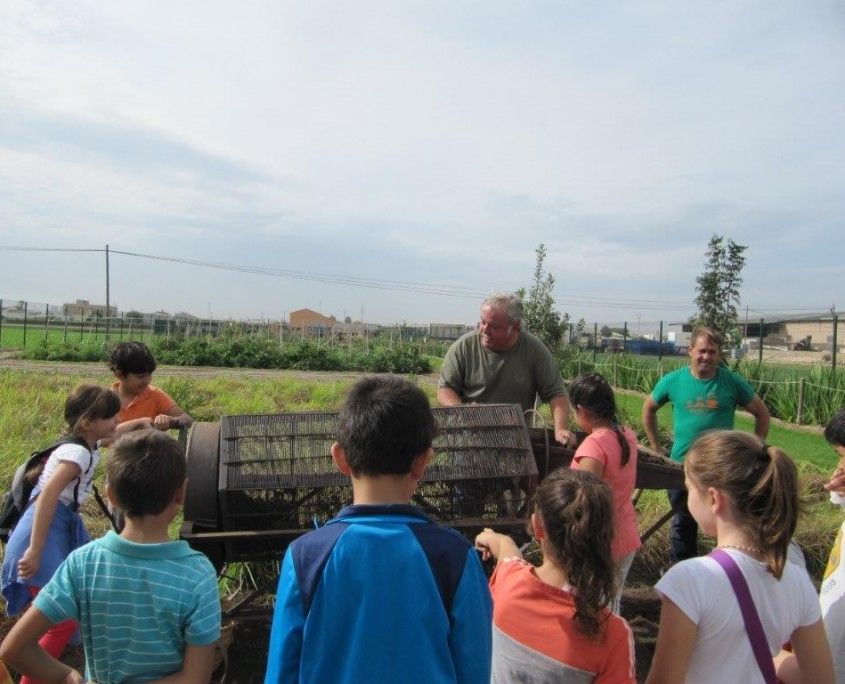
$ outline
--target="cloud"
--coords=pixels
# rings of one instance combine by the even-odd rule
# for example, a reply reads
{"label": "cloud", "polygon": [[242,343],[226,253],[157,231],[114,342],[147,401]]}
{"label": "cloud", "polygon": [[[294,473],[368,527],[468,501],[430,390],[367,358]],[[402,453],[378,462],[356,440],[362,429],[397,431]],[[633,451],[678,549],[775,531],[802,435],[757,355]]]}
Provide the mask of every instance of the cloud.
{"label": "cloud", "polygon": [[[19,243],[22,232],[45,244],[62,239],[117,244],[130,251],[169,253],[309,270],[512,289],[528,283],[536,244],[546,242],[562,300],[600,295],[620,302],[642,299],[689,302],[709,234],[719,232],[750,246],[745,293],[766,303],[796,298],[814,305],[820,283],[811,273],[834,268],[844,245],[838,227],[845,196],[845,48],[841,8],[833,4],[751,2],[733,6],[636,2],[604,7],[574,3],[381,3],[368,4],[247,2],[37,3],[11,0],[0,5],[0,200],[2,240]],[[187,309],[227,282],[226,300],[253,309],[277,307],[281,297],[343,302],[343,287],[255,286],[255,279],[193,274],[180,306]],[[372,293],[364,293],[385,317],[436,311],[475,318],[474,304]],[[802,268],[798,282],[773,275]]]}

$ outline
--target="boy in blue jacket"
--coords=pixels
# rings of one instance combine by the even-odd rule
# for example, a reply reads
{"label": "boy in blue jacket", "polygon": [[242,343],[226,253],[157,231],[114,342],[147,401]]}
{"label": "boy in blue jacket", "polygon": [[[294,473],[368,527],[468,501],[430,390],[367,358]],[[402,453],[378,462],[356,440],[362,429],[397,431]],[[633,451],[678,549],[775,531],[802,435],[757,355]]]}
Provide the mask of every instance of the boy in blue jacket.
{"label": "boy in blue jacket", "polygon": [[466,539],[454,531],[440,526],[409,501],[433,454],[432,443],[437,428],[426,397],[418,387],[400,377],[366,377],[351,389],[340,416],[339,439],[330,449],[338,470],[352,478],[353,502],[322,527],[292,542],[283,560],[271,633],[265,683],[288,682],[316,683],[387,682],[489,683],[490,679],[491,645],[491,598],[477,554]]}

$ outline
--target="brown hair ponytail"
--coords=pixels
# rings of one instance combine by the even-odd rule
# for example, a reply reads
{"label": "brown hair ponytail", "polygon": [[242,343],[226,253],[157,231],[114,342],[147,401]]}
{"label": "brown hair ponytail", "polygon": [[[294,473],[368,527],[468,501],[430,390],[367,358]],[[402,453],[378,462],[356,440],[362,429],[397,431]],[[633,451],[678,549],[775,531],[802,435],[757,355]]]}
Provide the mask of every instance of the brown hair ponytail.
{"label": "brown hair ponytail", "polygon": [[611,554],[611,542],[613,534],[613,501],[609,487],[598,478],[588,472],[562,468],[554,471],[543,480],[537,491],[537,509],[547,536],[546,550],[554,563],[564,571],[572,586],[576,608],[574,618],[577,628],[586,636],[598,639],[602,637],[602,629],[607,618],[605,610],[615,593],[615,567]]}
{"label": "brown hair ponytail", "polygon": [[569,389],[570,404],[585,409],[597,417],[606,420],[612,421],[614,430],[621,449],[621,467],[627,466],[630,456],[630,447],[617,418],[617,409],[613,390],[605,378],[600,373],[587,373],[574,380]]}
{"label": "brown hair ponytail", "polygon": [[782,576],[790,541],[795,531],[800,510],[797,469],[791,458],[779,448],[766,445],[757,436],[738,431],[714,431],[701,436],[691,447],[684,463],[689,475],[703,488],[711,487],[725,491],[734,503],[738,514],[761,551],[770,572],[778,579]]}

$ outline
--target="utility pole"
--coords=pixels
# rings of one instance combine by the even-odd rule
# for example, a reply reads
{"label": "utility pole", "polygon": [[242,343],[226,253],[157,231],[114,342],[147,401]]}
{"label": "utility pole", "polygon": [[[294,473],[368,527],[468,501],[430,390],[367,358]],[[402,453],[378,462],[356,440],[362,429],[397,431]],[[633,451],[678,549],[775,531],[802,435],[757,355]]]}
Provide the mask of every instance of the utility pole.
{"label": "utility pole", "polygon": [[108,243],[105,247],[106,280],[106,340],[109,341],[110,329],[110,296],[109,251],[109,246]]}

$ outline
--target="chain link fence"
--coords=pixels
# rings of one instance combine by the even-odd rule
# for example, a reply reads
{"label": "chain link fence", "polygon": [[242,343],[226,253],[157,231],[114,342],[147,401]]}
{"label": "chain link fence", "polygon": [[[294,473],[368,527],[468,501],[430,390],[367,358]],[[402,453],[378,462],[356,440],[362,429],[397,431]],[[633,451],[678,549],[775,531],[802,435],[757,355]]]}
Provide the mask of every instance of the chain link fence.
{"label": "chain link fence", "polygon": [[21,300],[0,299],[0,350],[24,350],[43,343],[71,343],[77,341],[113,342],[131,339],[149,342],[155,338],[208,336],[213,337],[233,336],[268,337],[277,339],[280,344],[304,341],[331,348],[358,345],[368,349],[371,341],[378,337],[388,348],[407,341],[421,345],[425,354],[442,355],[449,343],[468,330],[467,325],[432,323],[421,325],[401,323],[388,326],[351,320],[325,322],[320,319],[294,326],[287,320],[266,318],[259,320],[201,318],[185,314],[124,312],[119,314],[111,306],[107,316],[105,305],[72,304],[63,306]]}

